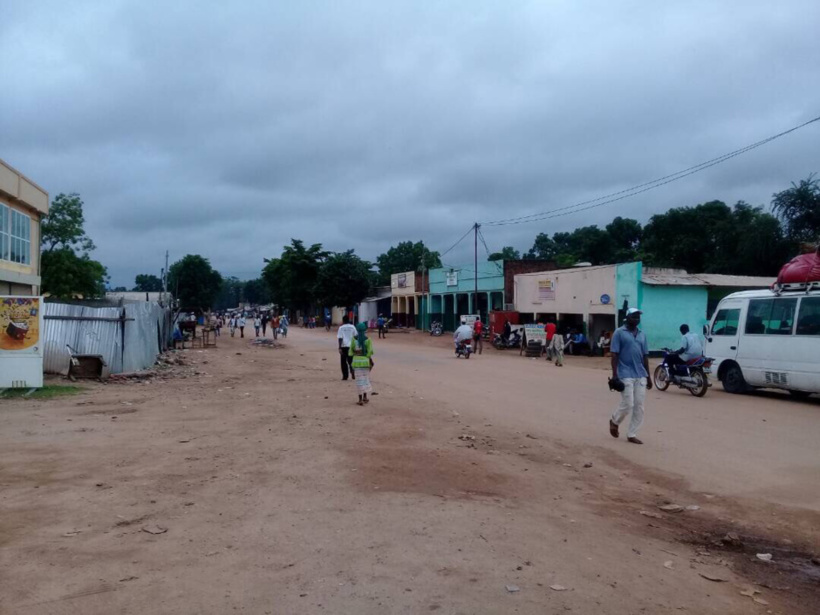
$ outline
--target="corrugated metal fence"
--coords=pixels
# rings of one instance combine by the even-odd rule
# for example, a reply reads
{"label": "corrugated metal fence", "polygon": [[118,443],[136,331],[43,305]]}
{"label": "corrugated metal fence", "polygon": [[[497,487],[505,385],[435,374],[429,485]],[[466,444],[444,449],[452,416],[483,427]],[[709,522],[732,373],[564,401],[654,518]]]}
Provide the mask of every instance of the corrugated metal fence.
{"label": "corrugated metal fence", "polygon": [[46,303],[44,307],[44,372],[67,375],[69,363],[68,344],[77,354],[101,354],[113,373],[133,372],[149,368],[153,365],[158,354],[167,349],[171,342],[172,330],[172,314],[170,309],[153,302],[135,302],[116,307],[92,307],[72,304]]}

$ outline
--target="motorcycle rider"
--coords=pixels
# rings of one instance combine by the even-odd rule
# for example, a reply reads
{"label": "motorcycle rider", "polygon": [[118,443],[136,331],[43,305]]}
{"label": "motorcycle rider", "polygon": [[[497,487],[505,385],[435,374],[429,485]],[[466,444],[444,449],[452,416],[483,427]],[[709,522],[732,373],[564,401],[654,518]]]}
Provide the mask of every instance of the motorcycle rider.
{"label": "motorcycle rider", "polygon": [[509,319],[506,319],[503,328],[502,339],[505,345],[507,345],[509,341],[512,332],[511,325]]}
{"label": "motorcycle rider", "polygon": [[675,368],[679,365],[685,365],[690,361],[698,358],[703,355],[703,347],[699,338],[695,333],[690,332],[689,325],[684,323],[679,328],[681,335],[681,347],[670,355],[667,360],[670,366],[675,371],[679,371]]}
{"label": "motorcycle rider", "polygon": [[462,344],[472,338],[473,332],[473,328],[467,324],[466,318],[461,317],[461,326],[458,327],[454,333],[453,339],[456,350]]}

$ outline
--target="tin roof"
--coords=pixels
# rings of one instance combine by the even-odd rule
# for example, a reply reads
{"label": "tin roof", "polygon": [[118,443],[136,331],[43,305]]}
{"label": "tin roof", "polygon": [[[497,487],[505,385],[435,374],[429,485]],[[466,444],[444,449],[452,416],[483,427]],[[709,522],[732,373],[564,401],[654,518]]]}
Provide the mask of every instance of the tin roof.
{"label": "tin roof", "polygon": [[641,278],[642,283],[653,285],[731,287],[744,288],[769,288],[775,281],[774,277],[728,275],[720,274],[690,274],[683,270],[644,268]]}

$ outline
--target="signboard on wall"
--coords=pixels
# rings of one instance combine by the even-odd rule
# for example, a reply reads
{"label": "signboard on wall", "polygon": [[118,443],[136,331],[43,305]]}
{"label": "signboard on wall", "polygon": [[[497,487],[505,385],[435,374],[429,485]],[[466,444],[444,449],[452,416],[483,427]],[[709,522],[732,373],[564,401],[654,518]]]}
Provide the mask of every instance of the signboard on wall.
{"label": "signboard on wall", "polygon": [[545,300],[555,300],[555,288],[553,280],[539,280],[538,283],[536,293],[536,303]]}
{"label": "signboard on wall", "polygon": [[43,377],[42,302],[41,297],[0,296],[0,388],[17,387],[33,388],[42,386]]}
{"label": "signboard on wall", "polygon": [[398,274],[397,280],[397,284],[399,288],[406,288],[407,284],[407,278],[406,273],[400,273],[402,274]]}
{"label": "signboard on wall", "polygon": [[475,322],[479,317],[478,315],[461,315],[459,320],[464,320],[468,325],[473,326]]}
{"label": "signboard on wall", "polygon": [[458,271],[451,271],[446,273],[446,286],[450,287],[451,286],[458,286]]}

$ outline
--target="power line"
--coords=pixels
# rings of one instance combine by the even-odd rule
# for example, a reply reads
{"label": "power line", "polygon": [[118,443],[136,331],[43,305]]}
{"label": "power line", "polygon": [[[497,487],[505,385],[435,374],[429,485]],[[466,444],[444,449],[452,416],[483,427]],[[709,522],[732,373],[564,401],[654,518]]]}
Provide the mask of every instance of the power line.
{"label": "power line", "polygon": [[481,224],[492,226],[500,226],[532,222],[579,212],[598,207],[628,198],[668,184],[721,163],[752,150],[800,129],[820,120],[820,115],[797,126],[744,147],[680,171],[629,188],[575,204],[541,212],[517,217],[486,222]]}
{"label": "power line", "polygon": [[462,241],[471,233],[474,231],[474,227],[472,225],[463,236],[459,239],[449,248],[438,256],[441,258],[442,257],[451,251]]}

